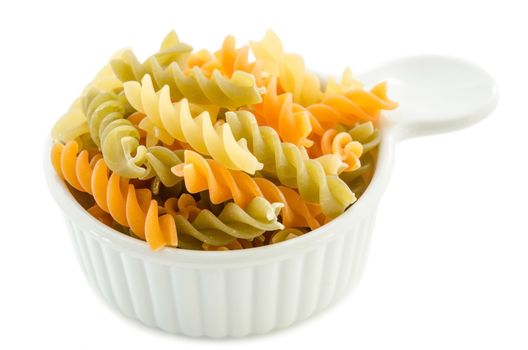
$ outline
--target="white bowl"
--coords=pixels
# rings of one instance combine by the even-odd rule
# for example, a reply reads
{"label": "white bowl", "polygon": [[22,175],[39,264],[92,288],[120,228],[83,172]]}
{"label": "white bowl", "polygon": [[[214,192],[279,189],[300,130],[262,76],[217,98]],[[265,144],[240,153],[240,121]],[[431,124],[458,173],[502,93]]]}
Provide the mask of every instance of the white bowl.
{"label": "white bowl", "polygon": [[[196,251],[168,248],[155,252],[151,251],[146,243],[115,231],[88,214],[76,201],[60,178],[55,173],[49,160],[45,162],[46,178],[52,194],[64,212],[73,244],[81,265],[90,283],[108,302],[126,315],[147,325],[167,331],[191,336],[234,337],[264,333],[287,326],[304,319],[323,309],[350,287],[358,283],[363,271],[373,228],[378,202],[388,183],[393,161],[395,143],[402,137],[413,136],[402,132],[402,126],[382,118],[380,151],[375,174],[367,190],[353,206],[331,222],[298,238],[275,244],[251,249],[230,251]],[[456,126],[463,126],[458,120]]]}

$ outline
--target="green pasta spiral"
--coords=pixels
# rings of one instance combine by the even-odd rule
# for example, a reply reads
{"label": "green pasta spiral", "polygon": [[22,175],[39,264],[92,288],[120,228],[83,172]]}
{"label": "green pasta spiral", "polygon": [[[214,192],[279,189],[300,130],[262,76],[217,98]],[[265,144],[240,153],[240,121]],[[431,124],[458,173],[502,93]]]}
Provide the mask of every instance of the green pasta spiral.
{"label": "green pasta spiral", "polygon": [[[182,66],[185,66],[188,57],[192,50],[190,45],[180,42],[175,32],[170,32],[165,38],[162,43],[159,51],[155,54],[151,56],[143,63],[140,62],[132,51],[128,49],[123,51],[120,56],[111,60],[110,64],[114,73],[121,82],[132,81],[140,81],[146,73],[156,77],[160,73],[154,73],[159,71],[163,72],[163,69],[172,63]],[[163,84],[158,87],[163,87]]]}
{"label": "green pasta spiral", "polygon": [[229,109],[235,109],[242,106],[260,103],[262,101],[261,94],[265,90],[257,88],[254,76],[249,73],[241,71],[235,71],[231,78],[227,78],[221,74],[217,69],[213,71],[211,78],[207,78],[199,67],[193,67],[187,76],[177,64],[171,64],[168,69],[169,77],[162,82],[170,87],[172,100],[179,100],[186,97],[191,103],[207,105],[215,105]]}
{"label": "green pasta spiral", "polygon": [[315,159],[310,159],[294,144],[281,142],[279,135],[273,128],[264,126],[259,127],[253,114],[246,111],[226,112],[226,120],[237,139],[244,138],[248,141],[248,147],[260,162],[264,164],[262,173],[267,176],[274,176],[284,185],[298,189],[302,198],[309,202],[320,204],[323,212],[326,216],[333,218],[340,214],[357,199],[346,183],[341,180],[337,174],[342,164],[340,160],[333,155],[328,155]]}
{"label": "green pasta spiral", "polygon": [[100,92],[96,90],[90,90],[82,99],[82,108],[87,119],[89,132],[93,141],[100,149],[107,165],[112,171],[123,177],[146,179],[156,176],[166,186],[170,188],[182,180],[170,172],[170,168],[182,162],[180,158],[173,151],[160,146],[146,147],[140,144],[140,134],[136,127],[126,118],[131,113],[131,109],[122,91],[118,94],[110,92]]}
{"label": "green pasta spiral", "polygon": [[285,227],[279,222],[277,217],[283,205],[280,203],[271,203],[262,197],[256,197],[243,209],[230,201],[217,216],[209,210],[201,210],[193,220],[189,220],[182,215],[177,214],[173,214],[176,223],[177,231],[179,236],[189,236],[204,243],[216,246],[223,246],[239,238],[242,239],[251,240],[267,231],[279,230]]}

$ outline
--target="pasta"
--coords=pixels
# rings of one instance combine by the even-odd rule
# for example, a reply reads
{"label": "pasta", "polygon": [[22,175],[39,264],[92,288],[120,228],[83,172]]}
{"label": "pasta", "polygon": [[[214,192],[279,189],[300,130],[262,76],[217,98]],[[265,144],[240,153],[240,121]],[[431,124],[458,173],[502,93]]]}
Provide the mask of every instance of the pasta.
{"label": "pasta", "polygon": [[354,89],[348,91],[343,94],[331,94],[327,96],[319,103],[313,104],[307,107],[307,109],[321,125],[325,129],[332,128],[339,124],[350,126],[354,125],[360,121],[376,121],[381,110],[391,110],[397,107],[398,104],[388,99],[386,92],[387,87],[385,83],[380,83],[369,91]]}
{"label": "pasta", "polygon": [[206,50],[202,50],[191,56],[188,63],[189,67],[199,67],[207,77],[210,77],[215,70],[219,70],[223,75],[229,78],[237,71],[241,71],[249,73],[254,77],[257,86],[262,86],[264,77],[262,70],[261,63],[257,61],[253,62],[249,62],[248,53],[249,55],[249,46],[244,46],[240,48],[236,48],[236,41],[234,37],[229,35],[225,39],[223,43],[222,48],[213,54]]}
{"label": "pasta", "polygon": [[[244,209],[233,203],[227,203],[218,216],[206,209],[202,210],[196,210],[191,216],[188,212],[180,213],[177,199],[167,200],[164,207],[166,212],[173,217],[176,223],[177,231],[179,235],[188,235],[208,245],[217,246],[223,246],[239,239],[251,240],[259,236],[266,231],[279,230],[285,227],[276,219],[282,206],[280,203],[270,203],[262,197],[254,197]],[[197,207],[192,203],[187,203],[186,206]]]}
{"label": "pasta", "polygon": [[[114,173],[110,175],[107,167],[100,155],[90,158],[88,153],[85,149],[78,153],[78,144],[74,141],[70,141],[64,146],[57,142],[52,149],[52,162],[57,172],[66,182],[79,191],[88,193],[92,195],[98,208],[112,217],[116,222],[125,227],[129,227],[140,238],[145,240],[154,251],[166,245],[177,246],[176,226],[172,216],[166,214],[159,217],[157,200],[152,199],[152,193],[147,189],[137,189],[124,178]],[[98,210],[99,214],[93,215],[100,219],[104,215]],[[91,209],[93,214],[95,209]]]}
{"label": "pasta", "polygon": [[131,50],[124,50],[110,61],[110,65],[115,75],[121,82],[134,81],[141,81],[144,75],[149,74],[157,78],[155,82],[161,84],[156,88],[161,88],[166,77],[163,70],[172,63],[179,65],[184,67],[192,49],[192,47],[186,44],[180,42],[176,32],[170,32],[165,38],[161,44],[160,51],[150,57],[142,64]]}
{"label": "pasta", "polygon": [[163,40],[159,50],[141,62],[130,49],[119,50],[87,86],[52,129],[51,163],[73,197],[89,214],[105,225],[134,239],[142,240],[154,251],[165,247],[210,251],[225,251],[254,248],[295,239],[321,227],[341,214],[366,192],[375,172],[380,141],[379,118],[384,111],[396,108],[398,104],[387,97],[387,84],[382,82],[367,91],[347,67],[340,78],[329,77],[322,85],[317,76],[307,70],[302,57],[285,51],[279,38],[269,30],[262,40],[237,47],[234,36],[226,36],[219,50],[202,49],[195,51],[172,31]]}
{"label": "pasta", "polygon": [[298,229],[285,229],[276,232],[271,236],[270,241],[271,244],[282,242],[291,239],[298,237],[306,233]]}
{"label": "pasta", "polygon": [[112,171],[123,177],[147,179],[156,176],[166,185],[170,187],[178,183],[179,179],[170,172],[171,167],[182,162],[175,153],[162,147],[146,147],[140,144],[140,134],[137,128],[126,118],[127,110],[131,108],[126,101],[124,93],[118,95],[108,92],[100,92],[92,90],[83,98],[83,111],[87,118],[91,139],[100,149],[107,165]]}
{"label": "pasta", "polygon": [[217,204],[233,199],[235,203],[241,207],[246,207],[253,198],[262,196],[271,202],[283,203],[282,216],[282,221],[285,227],[309,227],[313,229],[318,228],[320,224],[316,217],[320,212],[320,208],[316,206],[309,207],[295,190],[282,186],[277,186],[272,182],[266,179],[258,177],[252,177],[241,171],[230,170],[224,167],[219,163],[211,159],[205,159],[197,153],[192,151],[185,151],[185,163],[176,166],[173,170],[176,174],[183,177],[188,191],[192,193],[199,193],[208,189],[211,202]]}
{"label": "pasta", "polygon": [[323,95],[324,97],[335,94],[344,94],[351,90],[363,89],[363,84],[354,78],[351,70],[348,68],[345,69],[339,82],[336,81],[334,77],[330,76],[328,77]]}
{"label": "pasta", "polygon": [[[86,117],[82,110],[82,97],[78,97],[72,104],[67,112],[57,121],[52,130],[52,138],[64,143],[77,138],[88,132],[88,127]],[[104,68],[100,70],[96,76],[84,89],[83,94],[84,94],[93,89],[96,89],[100,91],[113,91],[121,87],[121,83],[113,73],[110,64],[107,64]]]}
{"label": "pasta", "polygon": [[341,132],[334,128],[325,131],[314,147],[309,149],[309,153],[311,157],[316,157],[327,154],[333,154],[340,158],[347,166],[342,171],[348,172],[349,171],[353,171],[361,167],[360,158],[363,152],[363,145],[359,142],[353,139],[350,133],[342,131]]}
{"label": "pasta", "polygon": [[298,188],[301,197],[308,202],[320,204],[323,214],[332,218],[342,213],[356,198],[349,188],[336,174],[342,169],[342,161],[333,155],[327,155],[319,159],[309,159],[293,144],[281,142],[277,133],[273,128],[263,126],[259,127],[254,116],[250,112],[244,111],[226,113],[226,119],[236,138],[245,138],[248,142],[248,147],[253,153],[264,165],[262,172],[277,177],[280,182],[289,187]]}
{"label": "pasta", "polygon": [[205,111],[193,119],[187,100],[183,99],[179,102],[173,104],[170,99],[168,86],[163,87],[159,93],[155,92],[149,76],[145,75],[141,84],[134,82],[125,83],[125,93],[128,100],[135,109],[146,114],[146,117],[139,126],[156,135],[165,143],[171,144],[174,139],[187,143],[194,149],[203,154],[209,155],[231,169],[240,169],[249,173],[254,174],[256,170],[260,170],[262,166],[254,156],[248,150],[243,140],[237,142],[234,138],[229,126],[225,123],[214,128],[209,114]]}
{"label": "pasta", "polygon": [[252,108],[259,125],[266,125],[275,129],[283,141],[292,143],[301,146],[309,147],[314,143],[307,138],[312,130],[309,113],[302,106],[293,103],[293,98],[291,93],[277,94],[277,81],[276,77],[271,77],[261,104],[256,105]]}
{"label": "pasta", "polygon": [[357,125],[348,132],[355,141],[362,143],[363,153],[360,159],[361,166],[352,172],[342,173],[340,176],[358,196],[359,195],[363,194],[373,175],[377,153],[377,147],[380,141],[379,131],[375,127],[371,121]]}
{"label": "pasta", "polygon": [[304,106],[318,102],[322,96],[319,80],[315,74],[306,71],[304,61],[301,56],[284,52],[281,41],[274,32],[268,31],[264,37],[260,42],[252,42],[250,45],[257,59],[263,62],[263,69],[272,75],[278,77],[281,83],[282,88],[286,91],[292,93],[294,101]]}
{"label": "pasta", "polygon": [[197,67],[192,68],[187,76],[179,66],[172,63],[168,70],[172,79],[167,82],[171,92],[171,98],[176,94],[176,99],[187,98],[190,102],[207,105],[213,104],[230,109],[234,109],[241,106],[257,103],[261,101],[261,94],[265,90],[257,88],[254,76],[248,73],[241,71],[235,71],[230,78],[226,78],[217,70],[213,71],[210,78],[206,77],[202,70]]}

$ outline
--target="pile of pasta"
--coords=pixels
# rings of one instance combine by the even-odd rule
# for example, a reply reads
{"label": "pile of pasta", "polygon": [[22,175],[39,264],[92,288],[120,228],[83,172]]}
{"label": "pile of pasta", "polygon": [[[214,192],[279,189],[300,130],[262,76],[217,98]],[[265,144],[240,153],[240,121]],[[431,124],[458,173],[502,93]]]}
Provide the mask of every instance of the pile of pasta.
{"label": "pile of pasta", "polygon": [[98,220],[127,235],[146,241],[153,251],[167,246],[185,249],[228,250],[257,247],[294,238],[316,229],[343,213],[365,190],[373,175],[380,136],[377,124],[380,112],[398,107],[387,96],[385,82],[366,90],[346,69],[341,79],[329,78],[323,85],[316,75],[305,68],[304,60],[298,55],[285,52],[278,37],[270,31],[260,40],[238,48],[233,36],[226,37],[220,49],[214,52],[206,50],[195,51],[172,31],[167,35],[158,51],[142,63],[130,49],[118,51],[53,128],[51,159],[57,173],[65,182],[79,203]]}

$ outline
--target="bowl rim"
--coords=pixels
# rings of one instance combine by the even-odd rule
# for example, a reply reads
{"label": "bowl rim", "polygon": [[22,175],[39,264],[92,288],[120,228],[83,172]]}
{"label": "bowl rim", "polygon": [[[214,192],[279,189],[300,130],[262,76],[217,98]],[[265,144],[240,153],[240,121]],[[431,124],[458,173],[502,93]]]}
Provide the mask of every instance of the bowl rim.
{"label": "bowl rim", "polygon": [[346,233],[347,222],[354,221],[360,221],[373,214],[376,210],[378,202],[388,183],[393,164],[396,139],[391,122],[386,117],[380,116],[379,123],[381,137],[377,162],[373,177],[365,192],[354,204],[343,213],[328,223],[297,238],[273,244],[247,249],[224,251],[204,251],[181,249],[170,247],[165,247],[157,251],[152,251],[144,241],[126,235],[104,224],[88,213],[74,198],[62,179],[58,177],[53,167],[49,156],[53,141],[47,136],[44,158],[44,169],[46,180],[52,196],[70,220],[74,221],[76,225],[80,226],[95,239],[121,252],[141,258],[157,261],[164,264],[215,267],[230,265],[241,267],[264,263],[266,261],[278,261],[316,248],[323,245],[337,236]]}

